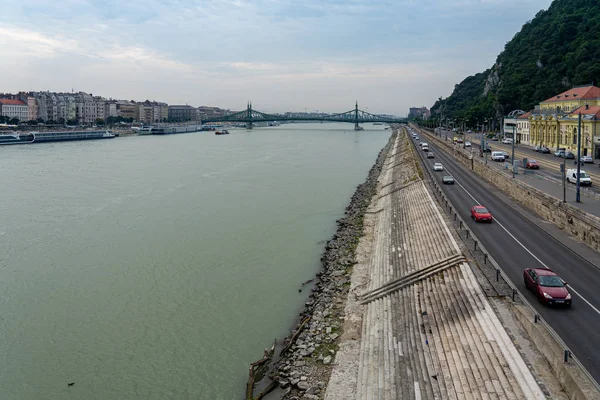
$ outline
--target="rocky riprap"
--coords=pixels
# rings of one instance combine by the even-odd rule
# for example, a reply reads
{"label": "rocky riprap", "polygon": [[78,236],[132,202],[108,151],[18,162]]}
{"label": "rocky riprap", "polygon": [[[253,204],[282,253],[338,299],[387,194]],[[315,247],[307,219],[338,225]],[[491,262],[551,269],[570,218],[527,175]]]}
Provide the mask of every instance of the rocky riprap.
{"label": "rocky riprap", "polygon": [[363,231],[363,218],[372,198],[376,193],[377,181],[390,147],[397,135],[396,130],[388,142],[380,152],[375,164],[371,169],[365,182],[358,186],[345,212],[345,216],[337,221],[338,229],[332,239],[328,241],[321,259],[322,269],[317,275],[316,282],[300,316],[298,325],[285,340],[281,359],[276,363],[272,378],[279,383],[279,387],[283,389],[282,398],[291,400],[323,398],[328,380],[338,347],[337,343],[344,316],[344,308],[350,285],[350,276],[355,260],[355,251]]}

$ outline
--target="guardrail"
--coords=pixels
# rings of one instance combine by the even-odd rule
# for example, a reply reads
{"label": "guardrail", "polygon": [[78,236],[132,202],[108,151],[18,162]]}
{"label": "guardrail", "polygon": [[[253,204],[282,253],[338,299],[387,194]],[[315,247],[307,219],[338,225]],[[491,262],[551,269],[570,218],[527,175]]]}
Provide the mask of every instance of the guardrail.
{"label": "guardrail", "polygon": [[[433,185],[434,193],[447,214],[457,223],[459,232],[464,231],[467,239],[471,239],[474,243],[473,251],[482,253],[485,265],[489,262],[496,272],[496,282],[501,278],[511,290],[513,306],[517,306],[517,298],[533,315],[533,324],[539,324],[547,331],[550,336],[563,351],[563,358],[564,364],[569,364],[569,359],[590,383],[586,385],[577,381],[582,380],[567,374],[570,381],[565,381],[566,377],[557,370],[559,368],[542,349],[538,349],[553,367],[559,380],[569,395],[571,399],[595,399],[600,398],[600,386],[551,326],[542,318],[490,254],[482,243],[470,229],[446,195],[428,167],[423,152],[418,149],[413,140],[409,140],[419,156],[423,167],[426,172],[429,182]],[[590,390],[584,386],[591,386]],[[566,387],[570,387],[570,394]],[[525,322],[520,318],[521,323]]]}

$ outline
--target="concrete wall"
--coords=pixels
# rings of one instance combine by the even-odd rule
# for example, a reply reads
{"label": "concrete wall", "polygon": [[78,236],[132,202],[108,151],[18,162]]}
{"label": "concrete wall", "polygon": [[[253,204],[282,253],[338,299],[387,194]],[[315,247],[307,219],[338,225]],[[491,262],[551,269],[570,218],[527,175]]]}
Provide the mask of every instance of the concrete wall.
{"label": "concrete wall", "polygon": [[521,324],[527,332],[530,338],[532,338],[537,349],[541,352],[552,368],[556,377],[571,400],[586,400],[597,399],[600,394],[594,384],[578,365],[571,360],[565,364],[564,359],[564,347],[549,332],[548,327],[541,323],[535,323],[534,314],[531,309],[523,306],[513,305],[513,309],[514,313]]}
{"label": "concrete wall", "polygon": [[[472,170],[479,176],[500,189],[514,199],[534,212],[542,218],[553,223],[561,229],[580,240],[596,251],[600,251],[600,218],[585,212],[580,209],[562,201],[527,184],[514,179],[508,174],[486,165],[479,157],[475,156],[471,160],[469,155],[461,151],[454,152],[454,158]],[[429,131],[411,125],[427,137],[427,140],[434,142],[449,153],[453,154],[451,143],[440,139]]]}

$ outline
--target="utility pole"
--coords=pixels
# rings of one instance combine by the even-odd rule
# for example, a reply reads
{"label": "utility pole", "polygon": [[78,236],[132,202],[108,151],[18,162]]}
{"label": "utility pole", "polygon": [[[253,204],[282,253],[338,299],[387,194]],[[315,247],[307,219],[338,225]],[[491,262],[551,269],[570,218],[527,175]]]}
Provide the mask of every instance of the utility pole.
{"label": "utility pole", "polygon": [[577,151],[577,157],[576,162],[577,162],[576,193],[576,202],[579,203],[581,202],[580,195],[580,178],[581,166],[580,162],[581,148],[581,126],[582,122],[581,111],[579,113],[578,124],[578,128]]}
{"label": "utility pole", "polygon": [[562,170],[563,174],[562,178],[563,188],[563,203],[566,203],[566,157],[563,157],[563,161]]}
{"label": "utility pole", "polygon": [[515,159],[514,161],[515,147],[516,134],[515,132],[516,124],[513,124],[513,129],[512,148],[511,162],[512,164],[512,176],[514,180],[515,174]]}

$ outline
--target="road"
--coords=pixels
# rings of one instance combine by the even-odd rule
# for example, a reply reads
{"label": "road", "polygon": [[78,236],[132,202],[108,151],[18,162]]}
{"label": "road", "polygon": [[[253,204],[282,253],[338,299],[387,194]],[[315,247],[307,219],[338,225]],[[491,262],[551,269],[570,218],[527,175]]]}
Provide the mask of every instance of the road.
{"label": "road", "polygon": [[[562,181],[562,176],[560,170],[560,165],[564,162],[563,158],[557,157],[552,154],[545,154],[534,152],[531,146],[521,145],[515,148],[515,158],[520,161],[524,158],[536,159],[540,165],[540,172],[548,175]],[[597,163],[584,164],[582,168],[592,177],[592,181],[600,185],[600,169]],[[489,146],[494,150],[506,151],[511,155],[511,145],[493,141],[488,141]],[[480,135],[477,137],[467,134],[467,136],[472,142],[478,152],[480,148]],[[573,159],[566,159],[566,168],[577,168]],[[599,192],[596,187],[592,187],[592,191]]]}
{"label": "road", "polygon": [[[561,337],[594,378],[600,382],[600,358],[598,354],[598,345],[600,338],[600,265],[595,265],[582,258],[527,219],[498,197],[477,177],[441,150],[433,143],[429,143],[429,147],[435,154],[435,159],[425,159],[426,167],[430,169],[459,213],[495,260],[542,317]],[[530,290],[526,290],[523,280],[523,269],[528,268],[550,268],[560,275],[568,284],[573,297],[573,304],[571,308],[552,308],[542,305]],[[470,208],[477,204],[485,205],[496,220],[491,224],[474,223],[470,217]],[[441,185],[442,175],[453,175],[456,183],[452,185]],[[434,172],[432,167],[434,162],[441,162],[445,168],[445,172]]]}
{"label": "road", "polygon": [[[563,199],[563,191],[562,176],[559,170],[559,164],[564,160],[551,154],[541,154],[533,152],[530,147],[521,146],[515,149],[515,157],[518,161],[525,157],[537,160],[540,165],[540,170],[527,170],[519,169],[519,173],[515,178],[558,199]],[[566,201],[570,204],[596,216],[600,217],[600,175],[597,179],[590,171],[594,171],[598,164],[586,164],[582,169],[591,174],[594,183],[592,187],[581,187],[581,202],[576,202],[576,188],[574,184],[566,183]],[[464,149],[457,146],[457,150],[469,153],[472,149],[474,156],[479,158],[480,138],[467,134],[467,140],[471,141],[474,147]],[[492,150],[501,150],[511,154],[511,146],[500,142],[489,141]],[[488,165],[499,170],[506,170],[506,163],[492,161],[488,153]],[[567,160],[566,167],[570,168],[574,167],[573,160]],[[448,133],[448,140],[452,140],[451,132]],[[444,133],[440,136],[444,138]]]}

